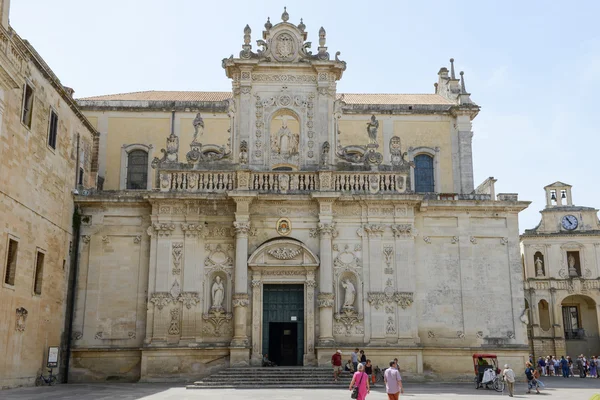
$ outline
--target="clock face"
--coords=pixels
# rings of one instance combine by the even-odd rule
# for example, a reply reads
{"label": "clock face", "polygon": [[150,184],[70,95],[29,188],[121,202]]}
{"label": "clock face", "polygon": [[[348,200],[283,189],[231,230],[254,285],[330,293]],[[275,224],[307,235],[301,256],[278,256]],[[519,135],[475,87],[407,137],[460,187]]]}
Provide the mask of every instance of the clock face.
{"label": "clock face", "polygon": [[571,215],[567,215],[562,218],[562,225],[564,229],[569,230],[573,230],[577,228],[578,224],[578,220],[575,216]]}

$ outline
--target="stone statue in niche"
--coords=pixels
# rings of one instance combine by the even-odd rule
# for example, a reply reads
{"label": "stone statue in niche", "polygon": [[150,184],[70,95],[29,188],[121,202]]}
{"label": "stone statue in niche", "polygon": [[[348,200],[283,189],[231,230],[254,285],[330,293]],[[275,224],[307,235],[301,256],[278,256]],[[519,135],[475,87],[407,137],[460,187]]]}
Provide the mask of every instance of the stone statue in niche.
{"label": "stone statue in niche", "polygon": [[200,113],[197,113],[197,114],[193,122],[194,130],[193,140],[192,143],[198,143],[197,140],[198,136],[202,136],[204,129],[204,123]]}
{"label": "stone statue in niche", "polygon": [[224,289],[224,285],[221,281],[221,277],[217,276],[214,281],[211,292],[212,300],[212,305],[211,310],[223,310]]}
{"label": "stone statue in niche", "polygon": [[536,275],[537,276],[544,276],[543,262],[540,257],[537,257],[535,261]]}
{"label": "stone statue in niche", "polygon": [[327,166],[329,157],[330,146],[328,141],[327,141],[322,144],[321,160],[321,166]]}
{"label": "stone statue in niche", "polygon": [[569,276],[577,276],[577,271],[575,265],[576,261],[574,256],[571,254],[569,254],[568,259],[569,272]]}
{"label": "stone statue in niche", "polygon": [[379,125],[379,121],[376,118],[373,114],[370,120],[367,124],[367,130],[371,146],[372,145],[377,145],[377,134]]}
{"label": "stone statue in niche", "polygon": [[347,310],[345,309],[352,310],[354,309],[354,304],[356,292],[355,286],[353,284],[350,280],[351,279],[347,279],[343,281],[342,280],[342,285],[345,290],[344,302],[343,305],[342,309]]}
{"label": "stone statue in niche", "polygon": [[271,142],[271,148],[273,152],[285,158],[288,158],[298,153],[299,135],[291,132],[287,125],[287,120],[284,118],[282,121],[282,125],[278,132],[272,137]]}

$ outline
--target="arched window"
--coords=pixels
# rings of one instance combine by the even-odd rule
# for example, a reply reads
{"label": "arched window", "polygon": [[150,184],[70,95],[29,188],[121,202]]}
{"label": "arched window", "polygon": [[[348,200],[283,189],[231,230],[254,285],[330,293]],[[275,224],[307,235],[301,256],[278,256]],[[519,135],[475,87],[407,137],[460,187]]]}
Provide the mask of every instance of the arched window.
{"label": "arched window", "polygon": [[127,176],[126,189],[147,189],[148,169],[148,153],[143,150],[133,150],[128,153],[127,158]]}
{"label": "arched window", "polygon": [[424,154],[420,154],[414,157],[415,169],[414,167],[415,187],[415,192],[435,192],[434,175],[434,164],[433,159],[430,155]]}

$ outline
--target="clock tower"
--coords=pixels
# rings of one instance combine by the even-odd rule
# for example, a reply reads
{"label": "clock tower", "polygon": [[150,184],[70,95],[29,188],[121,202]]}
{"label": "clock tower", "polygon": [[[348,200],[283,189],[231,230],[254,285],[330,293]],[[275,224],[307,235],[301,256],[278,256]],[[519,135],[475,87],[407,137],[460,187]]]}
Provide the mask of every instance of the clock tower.
{"label": "clock tower", "polygon": [[597,339],[599,333],[600,301],[600,223],[596,208],[573,205],[571,185],[558,181],[545,187],[546,199],[546,207],[540,211],[542,218],[537,227],[525,231],[521,238],[521,248],[524,268],[526,305],[527,311],[523,319],[528,322],[528,330],[529,342],[535,355],[562,354],[574,356],[599,352],[600,344]]}

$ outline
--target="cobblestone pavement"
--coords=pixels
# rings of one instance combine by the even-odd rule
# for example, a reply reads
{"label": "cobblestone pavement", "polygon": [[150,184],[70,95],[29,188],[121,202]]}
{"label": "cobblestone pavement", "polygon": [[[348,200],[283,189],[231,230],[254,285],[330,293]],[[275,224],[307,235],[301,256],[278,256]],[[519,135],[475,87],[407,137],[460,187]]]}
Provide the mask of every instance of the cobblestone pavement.
{"label": "cobblestone pavement", "polygon": [[[32,399],[55,400],[61,399],[94,400],[132,400],[136,399],[151,400],[226,400],[236,399],[257,400],[343,400],[349,399],[349,391],[338,389],[212,389],[187,390],[181,384],[74,384],[72,385],[59,385],[52,387],[42,387],[20,388],[0,391],[0,400],[27,400]],[[489,390],[476,390],[471,384],[412,384],[405,382],[406,393],[400,398],[420,400],[457,399],[485,400],[508,397],[506,391],[502,394]],[[574,378],[562,380],[561,378],[542,378],[546,386],[541,395],[526,394],[526,384],[517,384],[515,398],[553,398],[563,400],[587,400],[600,393],[600,379],[584,379]],[[387,397],[382,387],[375,387],[366,400],[385,400]]]}

